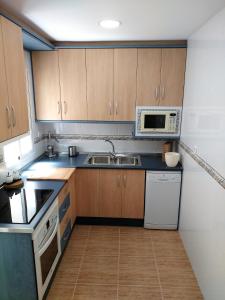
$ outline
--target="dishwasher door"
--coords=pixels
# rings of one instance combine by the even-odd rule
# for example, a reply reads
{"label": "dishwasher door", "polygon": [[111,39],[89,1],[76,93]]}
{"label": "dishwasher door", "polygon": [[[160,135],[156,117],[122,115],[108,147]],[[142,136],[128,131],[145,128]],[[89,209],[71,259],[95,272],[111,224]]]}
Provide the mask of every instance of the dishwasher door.
{"label": "dishwasher door", "polygon": [[145,212],[144,227],[151,229],[177,229],[178,223],[179,206],[180,198],[181,172],[154,172],[148,171],[146,174],[146,182],[145,205]]}

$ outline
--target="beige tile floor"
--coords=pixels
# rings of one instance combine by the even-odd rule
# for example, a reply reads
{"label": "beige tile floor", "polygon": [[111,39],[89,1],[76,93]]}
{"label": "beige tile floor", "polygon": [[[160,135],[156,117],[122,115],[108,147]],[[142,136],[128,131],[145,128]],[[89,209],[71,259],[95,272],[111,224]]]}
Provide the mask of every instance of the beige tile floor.
{"label": "beige tile floor", "polygon": [[75,226],[68,245],[56,273],[55,277],[48,295],[47,300],[159,300],[175,299],[178,300],[190,300],[203,299],[191,267],[185,252],[180,238],[178,232],[168,231],[146,230],[142,228],[126,227],[92,226],[81,226]]}

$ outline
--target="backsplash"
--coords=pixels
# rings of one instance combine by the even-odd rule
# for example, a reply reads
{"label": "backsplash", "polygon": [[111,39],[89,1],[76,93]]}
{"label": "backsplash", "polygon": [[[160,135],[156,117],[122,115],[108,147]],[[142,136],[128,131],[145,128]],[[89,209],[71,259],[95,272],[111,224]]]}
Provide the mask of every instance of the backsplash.
{"label": "backsplash", "polygon": [[[115,145],[116,152],[135,153],[162,153],[162,144],[166,141],[142,140],[135,140],[133,136],[134,124],[129,124],[87,123],[63,123],[55,122],[53,123],[38,123],[39,129],[46,137],[49,132],[54,133],[59,142],[52,140],[51,143],[55,145],[55,150],[61,152],[67,152],[68,145],[76,145],[78,148],[78,152],[82,153],[87,152],[107,152],[112,150],[109,144],[104,142],[105,138],[112,139]],[[46,145],[50,142],[46,139]]]}

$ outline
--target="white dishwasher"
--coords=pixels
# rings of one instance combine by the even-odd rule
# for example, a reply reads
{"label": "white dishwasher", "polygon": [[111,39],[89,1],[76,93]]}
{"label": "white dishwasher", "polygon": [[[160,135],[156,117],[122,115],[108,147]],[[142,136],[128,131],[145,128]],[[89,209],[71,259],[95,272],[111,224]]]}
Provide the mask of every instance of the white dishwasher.
{"label": "white dishwasher", "polygon": [[181,172],[179,171],[146,171],[146,180],[145,203],[145,210],[144,227],[150,229],[169,229],[173,230],[177,229],[178,223],[178,219],[180,198]]}

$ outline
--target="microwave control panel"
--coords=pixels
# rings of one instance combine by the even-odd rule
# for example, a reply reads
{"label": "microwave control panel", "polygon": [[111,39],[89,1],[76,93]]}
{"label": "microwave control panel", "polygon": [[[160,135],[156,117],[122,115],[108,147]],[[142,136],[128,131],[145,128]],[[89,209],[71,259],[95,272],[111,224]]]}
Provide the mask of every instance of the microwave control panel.
{"label": "microwave control panel", "polygon": [[168,129],[169,132],[176,132],[177,130],[177,113],[175,112],[173,112],[169,114]]}

